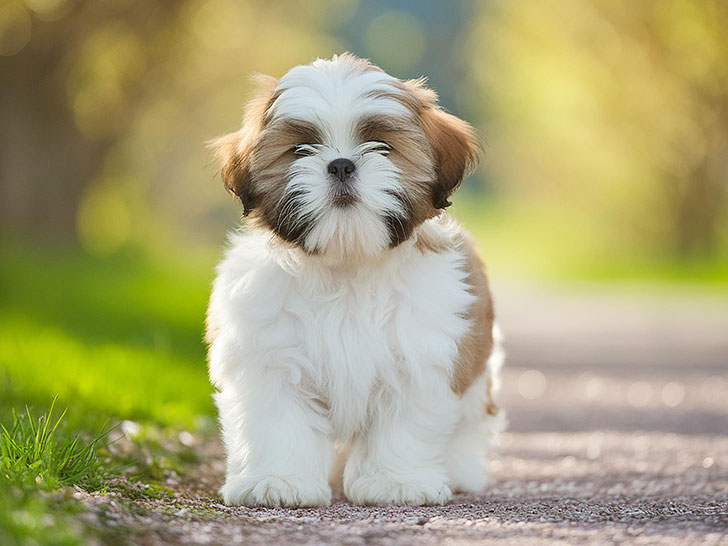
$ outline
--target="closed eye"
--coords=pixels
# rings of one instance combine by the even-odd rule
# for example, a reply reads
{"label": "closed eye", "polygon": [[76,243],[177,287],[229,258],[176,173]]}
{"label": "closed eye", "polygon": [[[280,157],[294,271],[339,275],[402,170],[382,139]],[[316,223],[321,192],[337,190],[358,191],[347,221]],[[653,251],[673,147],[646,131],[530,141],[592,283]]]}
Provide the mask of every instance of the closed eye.
{"label": "closed eye", "polygon": [[303,144],[298,144],[292,148],[293,153],[297,156],[302,157],[306,157],[315,155],[318,153],[318,149],[321,145]]}
{"label": "closed eye", "polygon": [[361,145],[361,154],[372,153],[378,153],[383,155],[387,155],[391,150],[391,146],[387,142],[383,141],[370,141]]}

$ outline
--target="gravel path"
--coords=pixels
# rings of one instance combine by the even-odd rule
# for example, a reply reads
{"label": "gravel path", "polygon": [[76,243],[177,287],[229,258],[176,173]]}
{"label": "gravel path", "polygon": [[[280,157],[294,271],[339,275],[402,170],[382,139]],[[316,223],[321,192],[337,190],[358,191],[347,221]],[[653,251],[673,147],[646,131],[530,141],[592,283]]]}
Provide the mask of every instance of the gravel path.
{"label": "gravel path", "polygon": [[413,544],[660,544],[728,544],[728,299],[688,292],[679,295],[645,294],[638,289],[613,291],[592,287],[570,292],[507,286],[497,292],[502,326],[507,335],[508,358],[501,401],[508,412],[510,425],[492,465],[492,483],[481,496],[458,496],[445,507],[386,508],[356,507],[339,498],[327,509],[266,509],[230,508],[221,504],[215,492],[221,478],[222,466],[219,444],[206,445],[203,463],[177,488],[174,497],[133,501],[121,496],[82,496],[90,510],[89,518],[108,527],[119,526],[119,540],[142,544]]}

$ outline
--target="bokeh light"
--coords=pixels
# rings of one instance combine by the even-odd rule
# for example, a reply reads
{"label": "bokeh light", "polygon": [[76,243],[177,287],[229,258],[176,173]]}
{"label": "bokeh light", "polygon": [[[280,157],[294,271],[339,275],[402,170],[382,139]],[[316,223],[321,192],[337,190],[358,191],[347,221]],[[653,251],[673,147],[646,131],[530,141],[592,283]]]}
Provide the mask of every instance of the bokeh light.
{"label": "bokeh light", "polygon": [[668,382],[663,388],[661,392],[661,398],[665,405],[669,407],[677,407],[682,403],[685,397],[685,388],[682,384],[675,382]]}
{"label": "bokeh light", "polygon": [[0,6],[0,56],[7,56],[14,55],[22,50],[29,43],[31,36],[31,20],[30,15],[20,2],[9,1]]}
{"label": "bokeh light", "polygon": [[26,6],[33,11],[36,16],[43,21],[50,22],[57,20],[66,15],[72,7],[72,3],[68,0],[24,0]]}
{"label": "bokeh light", "polygon": [[547,386],[547,382],[544,374],[539,371],[534,369],[522,373],[518,380],[517,388],[522,397],[529,400],[534,400],[540,398],[546,390]]}

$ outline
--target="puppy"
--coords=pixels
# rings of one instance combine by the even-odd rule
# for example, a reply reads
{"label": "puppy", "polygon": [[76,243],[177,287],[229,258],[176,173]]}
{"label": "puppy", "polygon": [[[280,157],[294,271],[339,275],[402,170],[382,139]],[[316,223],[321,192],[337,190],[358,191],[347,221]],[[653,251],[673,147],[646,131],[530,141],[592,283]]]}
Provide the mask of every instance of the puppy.
{"label": "puppy", "polygon": [[213,142],[225,186],[241,200],[247,225],[232,238],[214,284],[207,317],[210,380],[217,390],[215,395],[227,457],[226,480],[221,492],[227,504],[274,506],[319,506],[331,502],[330,481],[343,483],[345,497],[359,504],[441,504],[455,491],[476,492],[485,484],[486,452],[503,419],[493,399],[501,359],[487,279],[474,245],[467,233],[443,212],[452,194],[476,164],[480,145],[471,126],[439,108],[436,94],[419,81],[400,81],[363,59],[345,54],[292,69],[279,80],[260,75],[258,95],[247,105],[242,128]]}

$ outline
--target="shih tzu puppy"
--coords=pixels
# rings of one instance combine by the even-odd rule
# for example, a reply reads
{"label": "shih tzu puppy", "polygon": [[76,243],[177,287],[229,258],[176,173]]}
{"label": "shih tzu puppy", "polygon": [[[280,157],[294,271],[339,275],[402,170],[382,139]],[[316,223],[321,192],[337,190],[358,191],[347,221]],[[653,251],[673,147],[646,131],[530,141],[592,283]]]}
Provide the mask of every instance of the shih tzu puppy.
{"label": "shih tzu puppy", "polygon": [[332,482],[341,484],[348,500],[362,504],[434,504],[446,502],[455,491],[474,492],[485,486],[486,452],[503,420],[493,399],[502,357],[486,275],[470,236],[443,212],[451,196],[477,162],[479,143],[471,126],[438,107],[436,94],[420,80],[402,82],[361,58],[346,54],[293,68],[279,80],[266,76],[258,77],[259,93],[247,106],[242,128],[213,142],[226,187],[241,200],[247,225],[232,238],[214,284],[208,312],[209,374],[215,388],[226,454],[226,480],[221,492],[227,504],[311,507],[330,503]]}

